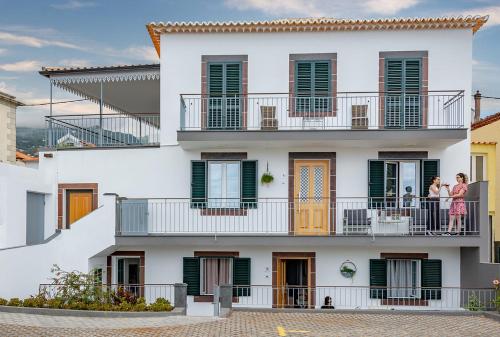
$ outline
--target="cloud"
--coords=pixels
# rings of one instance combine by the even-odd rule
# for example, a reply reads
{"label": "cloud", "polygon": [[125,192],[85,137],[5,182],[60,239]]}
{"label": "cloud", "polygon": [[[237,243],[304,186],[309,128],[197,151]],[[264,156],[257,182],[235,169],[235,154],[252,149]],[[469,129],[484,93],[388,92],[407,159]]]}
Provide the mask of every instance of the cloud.
{"label": "cloud", "polygon": [[84,50],[84,48],[78,46],[64,41],[56,40],[44,39],[32,36],[26,35],[18,35],[3,31],[4,32],[0,31],[0,43],[3,43],[13,45],[20,45],[37,48],[52,46],[71,49]]}
{"label": "cloud", "polygon": [[3,48],[0,48],[0,55],[3,55],[7,53],[7,49]]}
{"label": "cloud", "polygon": [[13,63],[10,63],[0,64],[0,70],[12,72],[30,72],[40,70],[41,66],[41,62],[34,60],[29,60],[25,61],[21,61]]}
{"label": "cloud", "polygon": [[449,15],[453,15],[456,16],[460,15],[464,16],[489,15],[488,21],[484,27],[487,28],[495,26],[500,25],[500,6],[491,6],[487,7],[482,7],[474,8],[463,11],[458,11],[449,13]]}
{"label": "cloud", "polygon": [[108,56],[117,57],[121,57],[133,60],[137,60],[149,62],[159,62],[158,56],[155,50],[152,46],[137,46],[133,45],[123,49],[109,48],[104,48],[104,53]]}
{"label": "cloud", "polygon": [[61,66],[70,67],[86,67],[91,66],[91,64],[88,60],[82,59],[63,59],[59,61],[59,63]]}
{"label": "cloud", "polygon": [[73,0],[71,0],[64,3],[55,4],[51,4],[50,6],[55,9],[62,10],[78,10],[84,8],[95,7],[97,4],[93,2],[85,2]]}
{"label": "cloud", "polygon": [[405,9],[416,6],[422,0],[352,0],[348,1],[328,0],[276,0],[272,1],[264,0],[225,0],[226,6],[242,11],[249,10],[256,10],[272,16],[286,15],[318,17],[326,16],[339,18],[344,17],[366,15],[393,15]]}

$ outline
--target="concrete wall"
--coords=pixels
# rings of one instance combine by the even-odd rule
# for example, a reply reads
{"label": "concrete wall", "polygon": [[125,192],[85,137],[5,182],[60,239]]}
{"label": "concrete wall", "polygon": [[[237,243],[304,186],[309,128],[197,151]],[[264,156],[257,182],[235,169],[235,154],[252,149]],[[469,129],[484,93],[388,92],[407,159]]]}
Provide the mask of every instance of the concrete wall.
{"label": "concrete wall", "polygon": [[470,288],[493,288],[492,280],[496,279],[500,279],[500,263],[486,263],[480,262],[480,248],[462,247],[460,250],[460,256],[462,269],[461,270],[461,283],[463,287]]}
{"label": "concrete wall", "polygon": [[71,230],[65,230],[48,243],[0,250],[0,265],[5,272],[0,279],[0,297],[4,298],[19,297],[28,297],[37,293],[39,283],[49,283],[50,271],[53,265],[57,264],[64,270],[70,271],[74,270],[83,271],[89,271],[89,258],[114,244],[115,212],[115,196],[107,196],[102,199],[101,207],[72,224]]}

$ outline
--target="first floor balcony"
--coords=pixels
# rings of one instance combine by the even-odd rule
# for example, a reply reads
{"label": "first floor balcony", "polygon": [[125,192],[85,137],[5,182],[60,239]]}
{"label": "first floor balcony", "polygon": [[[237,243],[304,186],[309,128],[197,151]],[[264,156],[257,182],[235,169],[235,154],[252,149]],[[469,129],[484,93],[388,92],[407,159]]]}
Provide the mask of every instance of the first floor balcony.
{"label": "first floor balcony", "polygon": [[431,237],[452,234],[448,237],[480,236],[479,200],[464,200],[465,214],[454,215],[453,226],[449,229],[451,200],[444,198],[438,201],[425,198],[403,197],[401,198],[338,198],[334,200],[321,198],[289,200],[284,198],[260,198],[256,200],[232,199],[216,199],[196,200],[176,198],[131,199],[118,197],[116,232],[117,236],[267,236],[362,236],[374,238],[380,236],[415,237]]}

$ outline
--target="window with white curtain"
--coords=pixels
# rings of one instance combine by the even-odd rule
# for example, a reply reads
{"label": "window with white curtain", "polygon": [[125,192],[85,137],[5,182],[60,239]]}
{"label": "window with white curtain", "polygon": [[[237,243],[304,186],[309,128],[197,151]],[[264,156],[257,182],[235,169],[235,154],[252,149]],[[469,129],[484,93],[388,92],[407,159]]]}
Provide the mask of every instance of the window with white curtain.
{"label": "window with white curtain", "polygon": [[229,161],[225,162],[221,161],[210,161],[208,164],[208,208],[240,208],[240,161]]}
{"label": "window with white curtain", "polygon": [[420,298],[421,276],[421,260],[403,259],[387,259],[387,275],[388,297],[391,298]]}
{"label": "window with white curtain", "polygon": [[215,286],[225,284],[232,284],[232,265],[233,259],[228,257],[220,258],[214,258],[211,257],[207,258],[201,258],[200,286],[201,294],[204,295],[213,295]]}

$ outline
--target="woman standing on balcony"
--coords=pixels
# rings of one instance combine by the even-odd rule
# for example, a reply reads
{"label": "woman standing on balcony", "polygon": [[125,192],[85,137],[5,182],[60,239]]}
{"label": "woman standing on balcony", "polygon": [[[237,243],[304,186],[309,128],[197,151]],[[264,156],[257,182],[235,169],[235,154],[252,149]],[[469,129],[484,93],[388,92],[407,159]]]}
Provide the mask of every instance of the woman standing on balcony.
{"label": "woman standing on balcony", "polygon": [[428,235],[434,235],[435,231],[437,231],[440,227],[440,188],[441,190],[440,181],[440,177],[436,176],[432,176],[429,188],[428,201],[428,215],[429,213],[428,220],[426,226]]}
{"label": "woman standing on balcony", "polygon": [[449,211],[449,215],[450,217],[449,221],[448,232],[444,235],[451,235],[454,224],[455,218],[457,223],[457,231],[453,234],[458,234],[461,229],[461,220],[462,216],[467,214],[466,206],[465,205],[464,196],[468,189],[467,184],[467,176],[463,173],[457,173],[456,178],[457,183],[450,192],[449,185],[445,185],[449,195],[452,199]]}

